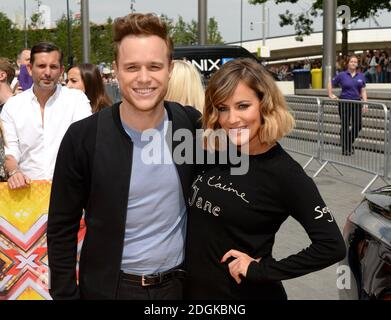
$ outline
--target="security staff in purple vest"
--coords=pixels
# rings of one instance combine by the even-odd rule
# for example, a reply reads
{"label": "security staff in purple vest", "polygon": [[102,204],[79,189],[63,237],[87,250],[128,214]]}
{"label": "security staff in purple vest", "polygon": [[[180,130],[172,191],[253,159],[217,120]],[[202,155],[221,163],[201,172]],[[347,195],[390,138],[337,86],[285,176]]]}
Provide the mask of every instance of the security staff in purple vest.
{"label": "security staff in purple vest", "polygon": [[[332,99],[338,99],[333,93],[331,88],[337,86],[341,87],[341,92],[339,99],[346,100],[350,100],[367,101],[367,97],[365,77],[361,72],[357,72],[358,60],[357,56],[352,55],[347,58],[347,70],[339,73],[332,79],[328,85],[328,96]],[[357,138],[362,127],[362,112],[367,112],[367,106],[346,101],[347,102],[341,101],[338,104],[338,109],[341,122],[341,138],[342,154],[349,156],[354,154],[353,144],[356,138]]]}

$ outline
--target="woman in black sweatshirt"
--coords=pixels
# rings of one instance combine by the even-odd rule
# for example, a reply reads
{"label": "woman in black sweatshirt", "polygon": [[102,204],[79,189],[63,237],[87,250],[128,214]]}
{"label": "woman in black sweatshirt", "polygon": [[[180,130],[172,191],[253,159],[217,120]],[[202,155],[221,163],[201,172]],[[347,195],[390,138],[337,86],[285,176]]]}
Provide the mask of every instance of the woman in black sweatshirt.
{"label": "woman in black sweatshirt", "polygon": [[[247,169],[234,173],[233,169],[239,167],[230,161],[200,167],[199,173],[193,183],[189,201],[190,210],[188,228],[186,259],[187,278],[186,295],[187,299],[287,299],[286,293],[280,281],[304,275],[328,267],[345,257],[345,244],[332,214],[323,201],[315,184],[306,174],[299,164],[288,155],[277,142],[293,128],[294,120],[287,108],[283,97],[273,80],[258,62],[248,59],[236,59],[225,64],[213,76],[208,84],[203,119],[204,129],[218,130],[223,129],[230,145],[234,145],[243,161],[247,161]],[[276,233],[289,215],[303,226],[312,242],[310,246],[297,253],[278,261],[271,256]],[[223,154],[224,144],[220,141],[216,148],[219,155]]]}

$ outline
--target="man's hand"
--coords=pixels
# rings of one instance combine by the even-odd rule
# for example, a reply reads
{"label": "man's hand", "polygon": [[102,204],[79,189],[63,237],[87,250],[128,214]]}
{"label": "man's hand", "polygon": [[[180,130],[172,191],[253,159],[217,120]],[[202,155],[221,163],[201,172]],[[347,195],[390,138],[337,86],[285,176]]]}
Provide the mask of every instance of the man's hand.
{"label": "man's hand", "polygon": [[230,274],[235,280],[239,285],[241,281],[240,275],[246,277],[249,264],[253,261],[257,261],[258,262],[262,259],[260,258],[255,259],[240,251],[231,249],[225,254],[221,260],[221,264],[222,263],[226,262],[230,257],[236,258],[228,264]]}
{"label": "man's hand", "polygon": [[334,99],[335,100],[339,98],[336,96],[337,95],[332,94],[330,95],[329,96],[330,99]]}
{"label": "man's hand", "polygon": [[16,172],[11,172],[11,176],[8,179],[8,185],[10,189],[15,189],[27,187],[31,182],[31,180],[28,176],[24,175],[21,171],[17,170]]}

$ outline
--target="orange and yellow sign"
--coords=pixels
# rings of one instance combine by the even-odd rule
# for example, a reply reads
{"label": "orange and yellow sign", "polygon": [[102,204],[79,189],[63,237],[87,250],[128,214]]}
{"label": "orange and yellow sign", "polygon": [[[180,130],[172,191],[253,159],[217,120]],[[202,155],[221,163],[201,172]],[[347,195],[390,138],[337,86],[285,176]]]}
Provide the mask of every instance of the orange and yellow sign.
{"label": "orange and yellow sign", "polygon": [[26,299],[30,300],[45,299],[51,299],[48,290],[48,264],[46,230],[51,187],[50,181],[33,181],[29,187],[16,190],[9,190],[7,183],[0,183],[0,300],[19,300]]}

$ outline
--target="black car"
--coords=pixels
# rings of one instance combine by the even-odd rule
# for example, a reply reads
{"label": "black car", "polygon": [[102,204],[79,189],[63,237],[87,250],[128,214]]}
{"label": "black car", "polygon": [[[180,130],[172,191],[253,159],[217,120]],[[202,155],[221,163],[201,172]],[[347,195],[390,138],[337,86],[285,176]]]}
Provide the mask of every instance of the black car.
{"label": "black car", "polygon": [[[204,83],[208,83],[207,82],[213,72],[219,69],[221,65],[230,60],[238,58],[250,58],[255,60],[260,63],[262,62],[253,54],[246,49],[240,46],[228,45],[193,45],[191,46],[180,46],[174,47],[173,56],[174,59],[185,59],[191,62],[200,72],[203,77]],[[278,75],[269,71],[275,80],[278,80]]]}
{"label": "black car", "polygon": [[391,300],[391,185],[366,193],[364,199],[354,211],[349,215],[343,232],[347,247],[347,254],[345,259],[340,263],[339,270],[339,279],[337,283],[340,299],[381,300]]}

